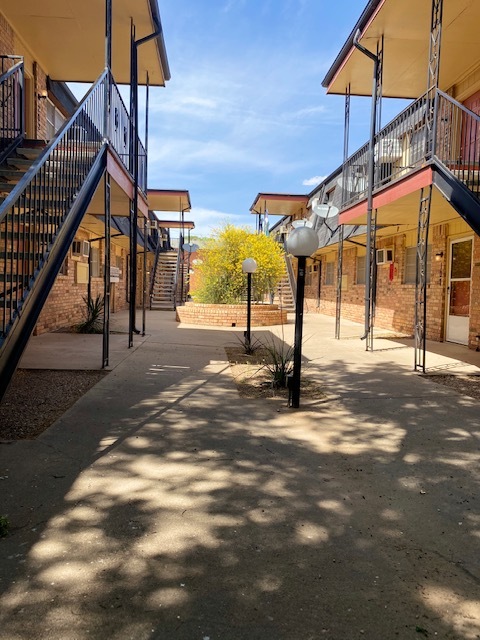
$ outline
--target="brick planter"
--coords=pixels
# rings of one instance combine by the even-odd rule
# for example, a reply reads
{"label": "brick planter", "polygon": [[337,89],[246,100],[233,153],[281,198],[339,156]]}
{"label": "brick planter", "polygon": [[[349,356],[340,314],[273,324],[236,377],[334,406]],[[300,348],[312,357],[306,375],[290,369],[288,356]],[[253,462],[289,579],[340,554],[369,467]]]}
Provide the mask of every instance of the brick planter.
{"label": "brick planter", "polygon": [[[176,318],[180,323],[202,325],[209,325],[233,327],[239,326],[241,327],[246,326],[247,318],[247,308],[246,304],[233,305],[224,305],[204,304],[189,302],[182,306],[177,308],[176,313]],[[287,324],[287,311],[279,308],[277,304],[253,304],[251,308],[251,326],[269,326],[283,324]]]}

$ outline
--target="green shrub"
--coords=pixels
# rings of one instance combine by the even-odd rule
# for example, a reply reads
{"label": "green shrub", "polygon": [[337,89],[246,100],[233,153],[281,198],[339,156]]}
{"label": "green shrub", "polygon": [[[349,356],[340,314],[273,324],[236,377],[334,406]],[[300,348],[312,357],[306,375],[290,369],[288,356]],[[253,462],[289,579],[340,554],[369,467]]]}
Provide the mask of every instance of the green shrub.
{"label": "green shrub", "polygon": [[101,295],[97,295],[95,299],[86,296],[82,299],[86,302],[85,320],[77,324],[75,328],[77,332],[87,334],[97,334],[103,332],[103,322],[104,300]]}
{"label": "green shrub", "polygon": [[273,388],[286,388],[289,374],[293,373],[293,366],[294,348],[283,343],[278,344],[273,340],[263,345],[268,354],[268,358],[265,362],[264,367],[269,374]]}
{"label": "green shrub", "polygon": [[9,520],[7,516],[2,515],[1,517],[0,515],[0,537],[5,537],[9,534],[10,528],[10,524]]}
{"label": "green shrub", "polygon": [[242,271],[242,262],[247,258],[253,258],[257,263],[257,270],[252,276],[252,301],[262,301],[264,296],[274,291],[284,272],[283,250],[273,238],[261,234],[253,233],[244,227],[236,227],[228,224],[215,231],[213,237],[209,239],[200,253],[201,263],[194,268],[198,274],[198,284],[196,289],[191,292],[194,301],[209,304],[239,304],[246,296],[246,275]]}

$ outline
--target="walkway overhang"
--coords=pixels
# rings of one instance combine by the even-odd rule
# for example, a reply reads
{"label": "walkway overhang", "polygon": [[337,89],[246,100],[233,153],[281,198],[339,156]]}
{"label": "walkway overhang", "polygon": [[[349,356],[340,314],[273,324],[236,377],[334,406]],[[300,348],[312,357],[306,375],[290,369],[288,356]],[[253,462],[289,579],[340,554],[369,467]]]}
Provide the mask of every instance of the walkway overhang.
{"label": "walkway overhang", "polygon": [[[384,38],[382,96],[414,99],[426,92],[432,1],[404,0],[371,0],[368,4],[333,64],[322,82],[328,93],[343,94],[348,86],[352,95],[371,96],[373,65],[371,60],[353,46],[353,38],[357,30],[361,32],[360,43],[375,54],[378,41]],[[478,25],[480,21],[480,2],[469,0],[444,0],[439,88],[446,91],[472,68],[472,64],[478,60]]]}
{"label": "walkway overhang", "polygon": [[[0,10],[17,34],[52,80],[93,83],[105,67],[105,21],[106,11],[105,0],[23,0],[19,2],[0,0]],[[114,0],[112,18],[112,72],[117,83],[130,84],[130,44],[131,20],[135,26],[136,41],[159,30],[159,35],[138,48],[138,72],[139,84],[144,84],[148,72],[150,86],[164,86],[170,75],[157,0]]]}
{"label": "walkway overhang", "polygon": [[159,227],[167,229],[181,229],[192,230],[196,227],[193,221],[183,221],[183,222],[176,220],[163,220],[157,217]]}
{"label": "walkway overhang", "polygon": [[294,218],[303,218],[307,214],[309,195],[297,194],[281,194],[259,193],[250,208],[250,212],[255,215],[268,213],[269,215],[290,216]]}
{"label": "walkway overhang", "polygon": [[[373,199],[373,208],[377,210],[377,225],[385,227],[378,235],[391,235],[393,227],[398,227],[397,231],[404,227],[416,227],[418,221],[421,189],[434,184],[433,178],[434,174],[432,167],[426,167],[376,194]],[[438,189],[434,187],[432,194],[430,224],[440,224],[451,220],[458,219],[458,214]],[[344,224],[367,225],[367,200],[363,201],[344,211],[340,216],[340,222]],[[390,227],[389,231],[385,228]]]}
{"label": "walkway overhang", "polygon": [[148,189],[148,195],[147,193],[149,209],[153,211],[180,212],[190,211],[191,207],[190,195],[188,190],[170,190]]}

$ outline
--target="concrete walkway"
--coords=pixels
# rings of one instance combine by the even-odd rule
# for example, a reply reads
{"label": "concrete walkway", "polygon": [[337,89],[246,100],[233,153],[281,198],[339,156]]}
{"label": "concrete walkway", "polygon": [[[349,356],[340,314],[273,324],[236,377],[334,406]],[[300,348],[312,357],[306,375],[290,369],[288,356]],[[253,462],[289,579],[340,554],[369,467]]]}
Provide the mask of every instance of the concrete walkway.
{"label": "concrete walkway", "polygon": [[[5,640],[147,640],[328,640],[436,638],[462,640],[480,638],[480,422],[479,403],[412,372],[412,347],[388,338],[377,338],[374,353],[366,353],[359,326],[345,321],[340,342],[333,339],[333,318],[305,315],[305,372],[325,384],[326,399],[302,402],[301,410],[291,410],[278,400],[246,400],[239,397],[226,361],[224,345],[239,343],[233,331],[178,326],[171,313],[150,312],[147,335],[116,360],[112,370],[37,440],[0,446],[0,514],[8,514],[14,531],[0,542],[0,639]],[[427,366],[433,370],[476,372],[480,354],[459,350],[455,354],[428,354]],[[275,334],[289,344],[294,332],[292,325],[253,332],[258,337]],[[31,367],[47,338],[33,339],[21,365]],[[75,359],[66,345],[56,351],[57,367],[64,352],[72,367]]]}

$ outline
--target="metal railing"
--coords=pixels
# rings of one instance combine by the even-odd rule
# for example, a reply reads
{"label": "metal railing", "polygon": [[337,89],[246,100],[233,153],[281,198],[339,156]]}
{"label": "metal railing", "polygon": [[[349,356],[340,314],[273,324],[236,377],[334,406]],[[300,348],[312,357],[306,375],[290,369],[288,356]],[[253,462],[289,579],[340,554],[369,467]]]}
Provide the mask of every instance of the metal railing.
{"label": "metal railing", "polygon": [[66,220],[78,194],[104,142],[103,134],[105,103],[109,82],[109,73],[105,71],[85,97],[70,120],[66,123],[6,198],[0,208],[0,345],[19,314],[37,275],[48,258],[50,249]]}
{"label": "metal railing", "polygon": [[[433,159],[440,162],[470,189],[476,196],[480,198],[480,117],[446,94],[438,89],[433,97],[427,93],[411,104],[375,136],[375,169],[373,189],[379,189],[417,169]],[[341,189],[341,199],[343,209],[366,197],[367,191],[368,144],[367,143],[346,160],[338,183]],[[431,105],[433,99],[434,119],[433,136],[429,134],[426,124],[427,110]]]}
{"label": "metal railing", "polygon": [[183,241],[183,235],[180,233],[176,265],[175,270],[173,286],[173,298],[174,310],[178,305],[178,304],[182,305],[184,301],[183,300],[183,272],[182,267],[183,253],[182,249]]}
{"label": "metal railing", "polygon": [[[125,168],[131,173],[130,168],[130,159],[132,151],[131,142],[131,119],[117,86],[110,75],[111,89],[111,114],[109,132],[109,140],[111,144]],[[145,148],[141,141],[138,139],[138,185],[140,190],[145,194],[147,193],[147,156]]]}
{"label": "metal railing", "polygon": [[434,152],[436,159],[440,162],[472,191],[475,196],[480,198],[480,117],[443,92],[438,91],[437,96]]}
{"label": "metal railing", "polygon": [[[429,97],[425,94],[411,104],[376,135],[374,149],[375,169],[373,189],[378,189],[395,180],[400,178],[425,163],[428,154],[427,133],[425,118]],[[368,142],[347,159],[343,167],[342,175],[339,179],[339,185],[342,191],[342,209],[367,196],[368,183]]]}
{"label": "metal railing", "polygon": [[24,67],[23,58],[16,56],[0,56],[2,73],[0,77],[0,163],[4,161],[9,154],[19,143],[23,139],[25,128],[23,102],[24,104]]}

